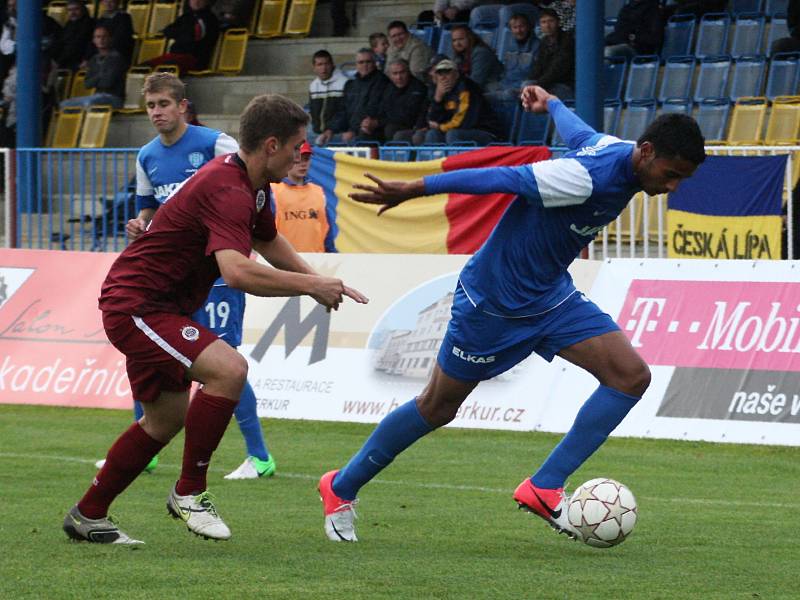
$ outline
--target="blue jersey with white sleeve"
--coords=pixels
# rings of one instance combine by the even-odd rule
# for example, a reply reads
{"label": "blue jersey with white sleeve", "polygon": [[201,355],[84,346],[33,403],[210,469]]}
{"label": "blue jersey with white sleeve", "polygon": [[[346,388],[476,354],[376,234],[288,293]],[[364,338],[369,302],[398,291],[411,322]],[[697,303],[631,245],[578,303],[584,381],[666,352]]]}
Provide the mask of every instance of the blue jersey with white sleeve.
{"label": "blue jersey with white sleeve", "polygon": [[138,153],[136,165],[136,206],[137,212],[143,208],[158,208],[180,184],[196,172],[204,164],[217,156],[238,151],[238,144],[233,138],[222,132],[202,126],[187,125],[187,129],[178,141],[169,146],[165,145],[159,135],[142,147]]}
{"label": "blue jersey with white sleeve", "polygon": [[498,193],[516,194],[517,198],[511,203],[485,243],[466,264],[460,275],[460,282],[471,303],[485,312],[506,317],[527,317],[544,313],[559,305],[576,291],[567,268],[603,227],[618,216],[641,186],[633,171],[632,156],[635,144],[595,131],[557,100],[549,100],[548,108],[561,136],[572,150],[560,158],[518,167],[496,167],[456,171],[424,177],[426,194],[455,193],[481,194]]}

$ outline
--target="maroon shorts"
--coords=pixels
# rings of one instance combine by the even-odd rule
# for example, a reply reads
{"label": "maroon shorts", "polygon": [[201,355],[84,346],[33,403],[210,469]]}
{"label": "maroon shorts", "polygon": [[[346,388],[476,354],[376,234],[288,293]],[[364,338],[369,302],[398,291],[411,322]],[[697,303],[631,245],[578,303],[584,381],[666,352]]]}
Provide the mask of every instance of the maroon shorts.
{"label": "maroon shorts", "polygon": [[126,356],[126,368],[134,399],[144,403],[155,401],[162,391],[175,392],[188,390],[191,384],[186,375],[186,371],[206,347],[219,338],[209,330],[185,316],[168,313],[154,313],[141,317],[115,312],[103,312],[103,324],[108,338],[113,345]]}

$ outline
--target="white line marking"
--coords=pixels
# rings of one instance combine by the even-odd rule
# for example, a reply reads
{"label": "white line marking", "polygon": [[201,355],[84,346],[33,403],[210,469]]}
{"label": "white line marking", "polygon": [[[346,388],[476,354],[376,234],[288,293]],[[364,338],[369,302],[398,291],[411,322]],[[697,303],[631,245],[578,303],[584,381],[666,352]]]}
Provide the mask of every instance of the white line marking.
{"label": "white line marking", "polygon": [[[637,495],[638,499],[650,502],[677,503],[703,505],[716,505],[726,507],[743,507],[793,509],[799,508],[797,504],[769,502],[744,501],[729,499],[717,499],[674,497],[650,497]],[[441,489],[451,491],[469,491],[508,495],[510,499],[512,493],[511,489],[485,487],[481,486],[409,482],[376,478],[371,483],[423,489]],[[84,458],[47,455],[0,452],[0,459],[20,459],[58,461],[94,465],[98,458]],[[313,481],[317,481],[320,476],[298,473],[292,473],[281,471],[276,473],[276,477],[281,477]],[[159,462],[158,470],[168,469],[178,471],[180,467],[169,463]],[[208,471],[226,473],[230,470],[219,467],[212,467]]]}

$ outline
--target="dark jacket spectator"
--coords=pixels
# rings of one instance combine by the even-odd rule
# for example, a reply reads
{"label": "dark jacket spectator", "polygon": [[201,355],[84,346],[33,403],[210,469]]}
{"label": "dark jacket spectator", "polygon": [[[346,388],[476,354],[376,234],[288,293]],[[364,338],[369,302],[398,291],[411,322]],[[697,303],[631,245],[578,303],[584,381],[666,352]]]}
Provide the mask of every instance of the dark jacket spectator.
{"label": "dark jacket spectator", "polygon": [[[389,77],[392,83],[386,86],[381,100],[378,118],[378,127],[383,130],[383,135],[386,140],[393,140],[398,139],[409,142],[414,129],[424,125],[428,102],[428,93],[427,86],[410,74],[408,64],[400,58],[389,65]],[[406,132],[397,137],[399,132]]]}
{"label": "dark jacket spectator", "polygon": [[480,37],[475,34],[466,26],[456,26],[451,29],[451,42],[455,55],[455,60],[461,74],[479,85],[482,89],[489,91],[498,87],[503,75],[503,66],[498,59],[494,51],[485,44]]}
{"label": "dark jacket spectator", "polygon": [[549,92],[564,98],[570,98],[574,93],[575,65],[575,44],[573,34],[560,30],[558,23],[558,18],[554,11],[544,8],[540,14],[540,27],[544,36],[541,40],[539,51],[532,67],[530,78]]}
{"label": "dark jacket spectator", "polygon": [[70,0],[67,4],[68,19],[63,28],[62,35],[62,45],[60,54],[55,59],[59,67],[69,69],[74,71],[78,69],[88,54],[91,45],[94,28],[94,21],[89,15],[86,9],[86,5],[80,0]]}
{"label": "dark jacket spectator", "polygon": [[[377,70],[370,49],[357,53],[357,72],[355,78],[347,82],[344,89],[344,97],[345,111],[340,113],[335,117],[336,123],[331,125],[334,132],[339,131],[350,132],[355,135],[359,135],[363,120],[367,117],[377,117],[383,92],[389,81],[384,74]],[[370,60],[369,65],[363,61]]]}
{"label": "dark jacket spectator", "polygon": [[771,54],[787,52],[800,52],[800,0],[789,0],[787,8],[787,25],[790,36],[774,40],[771,50]]}
{"label": "dark jacket spectator", "polygon": [[663,42],[664,32],[664,24],[659,0],[631,0],[622,7],[618,15],[614,30],[605,37],[606,55],[611,56],[643,54],[657,54]]}
{"label": "dark jacket spectator", "polygon": [[[219,23],[216,17],[208,7],[208,0],[190,0],[188,9],[172,23],[163,29],[163,35],[173,40],[168,54],[163,56],[171,58],[156,63],[176,62],[182,70],[202,70],[208,68],[219,33]],[[158,58],[148,62],[153,65]]]}
{"label": "dark jacket spectator", "polygon": [[[102,6],[105,10],[100,15],[96,21],[96,25],[101,25],[107,28],[111,32],[112,48],[121,54],[128,64],[132,63],[134,46],[135,45],[133,24],[130,15],[119,7],[120,3],[119,0],[102,0]],[[90,54],[94,54],[94,49],[90,47]]]}

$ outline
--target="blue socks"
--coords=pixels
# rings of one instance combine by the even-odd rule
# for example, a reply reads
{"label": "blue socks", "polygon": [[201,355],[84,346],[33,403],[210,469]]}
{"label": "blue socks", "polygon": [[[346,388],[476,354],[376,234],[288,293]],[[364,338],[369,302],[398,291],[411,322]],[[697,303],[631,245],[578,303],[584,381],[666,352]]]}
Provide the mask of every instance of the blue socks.
{"label": "blue socks", "polygon": [[234,411],[234,416],[244,438],[248,455],[264,461],[269,460],[269,453],[265,444],[260,422],[257,413],[257,400],[251,385],[246,381],[238,403]]}
{"label": "blue socks", "polygon": [[608,387],[601,385],[588,399],[580,409],[571,428],[554,449],[541,467],[531,478],[532,483],[539,488],[551,489],[563,487],[566,479],[592,455],[605,441],[610,433],[614,430],[633,407],[639,399]]}
{"label": "blue socks", "polygon": [[420,438],[434,430],[420,414],[416,405],[415,398],[391,412],[381,421],[362,447],[336,476],[332,485],[335,494],[345,500],[354,500],[360,488],[368,482],[393,461],[396,456]]}

